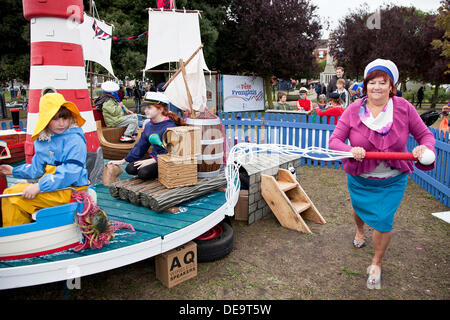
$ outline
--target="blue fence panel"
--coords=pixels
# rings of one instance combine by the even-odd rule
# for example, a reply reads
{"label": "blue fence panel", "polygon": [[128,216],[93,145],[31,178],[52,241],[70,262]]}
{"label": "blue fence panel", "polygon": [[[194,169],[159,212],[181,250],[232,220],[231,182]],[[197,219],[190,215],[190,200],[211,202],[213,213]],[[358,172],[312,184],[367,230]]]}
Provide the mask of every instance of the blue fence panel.
{"label": "blue fence panel", "polygon": [[[6,121],[2,121],[0,125],[1,125],[1,130],[4,130],[13,129],[13,123],[12,121],[4,120]],[[24,124],[22,120],[19,120],[19,126],[22,131],[25,131]]]}
{"label": "blue fence panel", "polygon": [[[450,206],[450,187],[449,189],[450,181],[450,151],[449,136],[448,132],[444,133],[437,129],[433,128],[429,128],[436,140],[436,146],[435,144],[436,153],[435,168],[430,171],[426,171],[416,170],[410,175],[411,179],[417,183],[421,187],[446,206]],[[408,141],[408,151],[412,151],[417,144],[417,143],[411,135]]]}

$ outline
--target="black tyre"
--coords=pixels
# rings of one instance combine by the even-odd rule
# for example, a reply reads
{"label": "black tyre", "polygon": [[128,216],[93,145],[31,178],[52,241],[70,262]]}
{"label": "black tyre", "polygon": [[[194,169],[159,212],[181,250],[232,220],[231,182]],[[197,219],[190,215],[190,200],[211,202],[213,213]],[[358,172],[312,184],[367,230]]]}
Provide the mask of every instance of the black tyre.
{"label": "black tyre", "polygon": [[233,248],[234,237],[234,233],[231,225],[223,221],[214,227],[195,239],[194,240],[197,245],[197,262],[209,262],[217,260],[223,258],[231,252]]}

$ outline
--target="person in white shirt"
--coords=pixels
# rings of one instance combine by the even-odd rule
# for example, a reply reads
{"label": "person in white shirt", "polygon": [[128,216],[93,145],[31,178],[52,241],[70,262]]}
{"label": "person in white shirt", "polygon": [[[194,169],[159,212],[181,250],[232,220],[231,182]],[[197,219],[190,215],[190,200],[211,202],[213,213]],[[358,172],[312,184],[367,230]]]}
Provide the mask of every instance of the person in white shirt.
{"label": "person in white shirt", "polygon": [[336,83],[337,89],[335,92],[339,94],[341,99],[344,101],[343,107],[345,108],[349,105],[350,101],[350,96],[349,92],[345,88],[345,80],[341,78],[342,79],[338,79]]}

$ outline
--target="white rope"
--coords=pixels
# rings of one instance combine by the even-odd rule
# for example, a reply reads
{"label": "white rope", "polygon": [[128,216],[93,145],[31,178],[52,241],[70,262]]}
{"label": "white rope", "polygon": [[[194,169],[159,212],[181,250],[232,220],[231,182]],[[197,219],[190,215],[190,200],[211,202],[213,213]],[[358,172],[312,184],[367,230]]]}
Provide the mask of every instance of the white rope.
{"label": "white rope", "polygon": [[330,161],[334,161],[346,158],[354,158],[351,152],[336,151],[318,147],[312,147],[302,148],[290,145],[276,144],[266,144],[240,143],[232,147],[228,155],[227,162],[225,169],[225,174],[227,181],[226,197],[227,209],[227,215],[234,215],[234,207],[238,201],[240,188],[239,172],[240,166],[250,163],[255,160],[255,156],[259,154],[284,155],[294,155],[300,157],[308,158],[313,160]]}

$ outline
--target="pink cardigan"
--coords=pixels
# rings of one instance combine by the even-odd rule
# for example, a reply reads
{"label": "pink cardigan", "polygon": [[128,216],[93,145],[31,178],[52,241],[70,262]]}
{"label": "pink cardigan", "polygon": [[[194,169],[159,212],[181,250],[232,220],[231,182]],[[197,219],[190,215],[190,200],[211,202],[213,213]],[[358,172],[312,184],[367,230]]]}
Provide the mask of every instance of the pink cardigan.
{"label": "pink cardigan", "polygon": [[[435,147],[435,140],[432,134],[420,117],[413,105],[403,98],[399,97],[393,97],[393,124],[388,134],[383,137],[362,123],[359,116],[359,112],[363,99],[353,103],[345,110],[331,136],[329,142],[330,149],[342,151],[349,151],[354,147],[358,146],[363,148],[367,151],[396,152],[407,152],[407,143],[410,132],[419,145],[424,145],[436,154]],[[364,160],[360,162],[353,159],[343,159],[344,169],[348,174],[354,175],[358,175],[369,172],[375,169],[382,160]],[[398,160],[386,161],[387,164],[406,173],[411,173],[414,169],[412,161]],[[416,167],[421,170],[425,171],[434,169],[434,163],[430,165],[423,165],[417,162]],[[351,145],[344,143],[348,138]]]}

